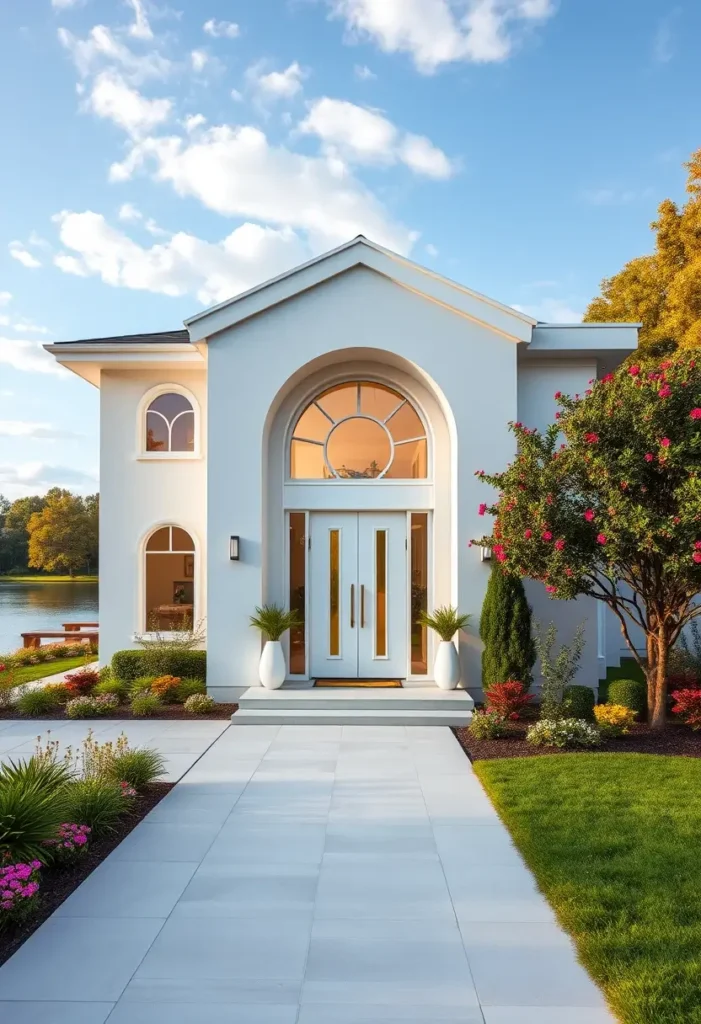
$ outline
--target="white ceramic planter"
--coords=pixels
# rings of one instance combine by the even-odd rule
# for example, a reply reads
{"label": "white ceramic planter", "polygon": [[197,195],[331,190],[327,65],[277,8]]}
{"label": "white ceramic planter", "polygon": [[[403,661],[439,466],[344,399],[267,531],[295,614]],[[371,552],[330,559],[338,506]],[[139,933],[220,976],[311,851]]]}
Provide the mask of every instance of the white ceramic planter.
{"label": "white ceramic planter", "polygon": [[286,667],[283,649],[280,641],[266,641],[261,655],[259,667],[259,678],[262,685],[269,689],[277,689],[281,687],[286,675]]}
{"label": "white ceramic planter", "polygon": [[438,687],[445,690],[452,690],[456,688],[461,676],[458,651],[452,641],[441,641],[438,645],[434,666],[434,678]]}

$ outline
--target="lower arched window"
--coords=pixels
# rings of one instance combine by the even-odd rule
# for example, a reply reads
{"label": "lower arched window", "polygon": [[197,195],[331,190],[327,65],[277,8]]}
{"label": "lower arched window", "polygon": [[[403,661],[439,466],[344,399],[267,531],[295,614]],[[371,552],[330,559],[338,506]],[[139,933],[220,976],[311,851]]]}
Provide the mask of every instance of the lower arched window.
{"label": "lower arched window", "polygon": [[170,525],[157,528],[148,539],[145,552],[145,628],[148,632],[183,631],[192,629],[195,622],[194,580],[195,576],[195,549],[193,540],[188,532],[177,526]]}

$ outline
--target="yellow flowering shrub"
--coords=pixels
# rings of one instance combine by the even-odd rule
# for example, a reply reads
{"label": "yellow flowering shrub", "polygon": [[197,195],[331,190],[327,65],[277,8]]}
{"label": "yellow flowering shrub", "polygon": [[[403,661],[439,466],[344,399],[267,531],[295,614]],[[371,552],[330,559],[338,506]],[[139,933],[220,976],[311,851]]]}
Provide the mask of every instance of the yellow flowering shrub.
{"label": "yellow flowering shrub", "polygon": [[594,707],[595,718],[602,734],[607,737],[616,737],[628,733],[635,720],[635,712],[627,707],[617,704],[603,704]]}

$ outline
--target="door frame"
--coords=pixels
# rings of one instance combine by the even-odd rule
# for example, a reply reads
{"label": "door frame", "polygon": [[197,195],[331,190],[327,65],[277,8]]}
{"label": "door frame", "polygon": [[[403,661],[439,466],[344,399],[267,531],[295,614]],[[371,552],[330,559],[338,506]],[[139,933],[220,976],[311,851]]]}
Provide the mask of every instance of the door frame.
{"label": "door frame", "polygon": [[[282,577],[284,581],[284,607],[289,609],[290,579],[290,514],[303,514],[305,533],[305,626],[304,633],[305,655],[305,674],[290,674],[288,669],[286,681],[297,683],[311,681],[310,669],[310,583],[309,576],[310,530],[311,516],[314,511],[329,511],[333,510],[299,509],[292,508],[284,511],[284,533]],[[433,664],[435,639],[430,629],[427,634],[427,673],[418,675],[411,673],[411,577],[410,551],[407,545],[406,601],[406,633],[405,637],[406,659],[406,670],[403,677],[408,684],[433,683]],[[427,602],[429,609],[433,604],[434,582],[434,546],[433,509],[413,508],[401,511],[406,515],[406,534],[408,546],[411,535],[411,517],[413,513],[428,514],[428,538],[427,551],[428,573]],[[361,508],[344,510],[365,514],[380,513],[391,510],[383,509],[371,510]],[[285,649],[289,666],[289,631],[285,636]]]}

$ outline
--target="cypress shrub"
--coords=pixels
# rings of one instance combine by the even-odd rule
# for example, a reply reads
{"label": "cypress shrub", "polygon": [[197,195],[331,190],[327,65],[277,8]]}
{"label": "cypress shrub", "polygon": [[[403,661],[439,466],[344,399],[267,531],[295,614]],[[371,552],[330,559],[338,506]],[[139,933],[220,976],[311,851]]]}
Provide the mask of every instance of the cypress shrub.
{"label": "cypress shrub", "polygon": [[594,721],[595,693],[589,686],[573,685],[565,687],[563,694],[563,705],[567,717],[589,721]]}
{"label": "cypress shrub", "polygon": [[641,719],[645,719],[647,711],[647,686],[645,680],[633,679],[615,679],[610,682],[608,689],[608,703],[621,705],[634,711]]}
{"label": "cypress shrub", "polygon": [[521,681],[527,689],[533,681],[532,669],[536,659],[536,654],[531,632],[531,612],[521,580],[504,574],[494,561],[481,613],[480,626],[480,636],[484,644],[482,656],[482,683],[484,691],[493,684],[513,680]]}

